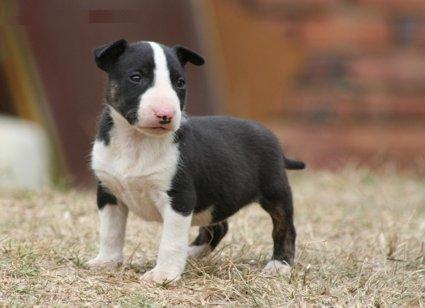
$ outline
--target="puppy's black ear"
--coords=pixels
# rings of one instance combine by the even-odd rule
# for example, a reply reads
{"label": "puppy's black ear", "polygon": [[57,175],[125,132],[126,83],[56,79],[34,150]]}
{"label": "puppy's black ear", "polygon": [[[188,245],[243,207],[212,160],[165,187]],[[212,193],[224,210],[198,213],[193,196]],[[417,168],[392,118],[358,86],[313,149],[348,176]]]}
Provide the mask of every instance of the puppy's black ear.
{"label": "puppy's black ear", "polygon": [[206,62],[205,61],[202,56],[195,52],[187,48],[182,46],[177,45],[173,47],[172,48],[180,62],[183,66],[188,62],[198,66],[202,65]]}
{"label": "puppy's black ear", "polygon": [[99,68],[107,72],[111,69],[112,66],[123,52],[124,52],[128,45],[127,41],[121,38],[120,40],[107,44],[98,47],[94,49],[95,62]]}

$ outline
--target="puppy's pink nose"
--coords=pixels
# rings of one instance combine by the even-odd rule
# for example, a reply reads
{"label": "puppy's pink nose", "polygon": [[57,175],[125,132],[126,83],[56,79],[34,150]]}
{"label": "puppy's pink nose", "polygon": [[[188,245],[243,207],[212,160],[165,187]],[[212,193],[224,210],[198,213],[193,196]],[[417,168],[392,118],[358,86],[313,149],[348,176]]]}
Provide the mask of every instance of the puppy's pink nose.
{"label": "puppy's pink nose", "polygon": [[[157,118],[161,119],[160,123],[162,124],[166,124],[170,122],[173,117],[174,117],[175,113],[174,109],[163,107],[158,107],[153,109],[153,112]],[[162,123],[162,122],[166,122],[167,123]]]}

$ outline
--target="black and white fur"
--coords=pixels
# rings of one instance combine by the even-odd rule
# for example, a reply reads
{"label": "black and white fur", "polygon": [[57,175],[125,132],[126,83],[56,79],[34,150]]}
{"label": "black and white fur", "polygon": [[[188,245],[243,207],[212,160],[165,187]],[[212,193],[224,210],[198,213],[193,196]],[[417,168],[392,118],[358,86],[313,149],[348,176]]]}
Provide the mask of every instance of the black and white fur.
{"label": "black and white fur", "polygon": [[[115,265],[123,263],[123,249],[128,209],[146,220],[162,222],[163,226],[156,266],[140,279],[160,283],[179,279],[184,270],[188,256],[197,257],[206,255],[216,247],[228,230],[227,219],[243,207],[257,201],[271,216],[273,223],[273,235],[274,247],[272,259],[263,270],[268,274],[275,274],[287,270],[294,260],[296,232],[293,224],[293,211],[291,191],[284,169],[303,169],[304,163],[286,159],[277,139],[270,131],[255,122],[222,116],[188,117],[183,113],[186,94],[184,65],[188,62],[199,66],[205,62],[200,55],[182,46],[169,47],[153,42],[142,42],[128,43],[123,39],[95,49],[95,59],[98,67],[107,72],[109,77],[107,99],[92,152],[92,168],[98,180],[98,190],[97,195],[100,220],[100,251],[96,258],[88,262],[90,266]],[[199,226],[199,235],[189,246],[189,230],[192,225]]]}

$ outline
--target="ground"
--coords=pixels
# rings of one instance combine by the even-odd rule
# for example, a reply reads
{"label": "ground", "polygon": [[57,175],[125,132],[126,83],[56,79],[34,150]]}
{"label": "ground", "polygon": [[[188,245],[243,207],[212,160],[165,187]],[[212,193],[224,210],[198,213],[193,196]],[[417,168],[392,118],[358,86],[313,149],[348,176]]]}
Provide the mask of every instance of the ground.
{"label": "ground", "polygon": [[335,173],[311,171],[291,172],[290,177],[295,199],[295,221],[298,233],[295,265],[289,275],[278,277],[261,276],[261,270],[271,255],[271,219],[256,205],[250,206],[231,219],[229,233],[212,256],[199,261],[190,261],[182,280],[176,285],[149,286],[140,284],[138,279],[141,274],[153,267],[157,250],[160,226],[154,223],[147,223],[130,215],[125,253],[126,261],[122,268],[97,270],[87,268],[85,262],[96,254],[98,245],[98,220],[93,193],[61,189],[38,192],[0,193],[0,306],[63,305],[79,306],[83,305],[160,306],[220,305],[225,304],[257,306],[271,306],[316,304],[321,305],[421,306],[425,304],[425,180],[390,170],[377,173],[348,167]]}

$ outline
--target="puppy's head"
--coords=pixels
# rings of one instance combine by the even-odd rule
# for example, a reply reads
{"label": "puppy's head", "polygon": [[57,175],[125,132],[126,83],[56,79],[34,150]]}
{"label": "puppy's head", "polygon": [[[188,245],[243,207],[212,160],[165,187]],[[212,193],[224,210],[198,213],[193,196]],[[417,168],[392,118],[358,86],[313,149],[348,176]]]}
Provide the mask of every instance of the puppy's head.
{"label": "puppy's head", "polygon": [[169,47],[153,42],[141,42],[129,43],[124,40],[119,40],[99,47],[94,50],[96,64],[99,68],[108,73],[109,79],[109,87],[107,97],[107,103],[113,108],[131,125],[139,131],[148,135],[153,135],[157,136],[176,131],[180,125],[182,111],[184,107],[186,94],[186,82],[184,66],[188,62],[197,65],[202,65],[205,61],[200,55],[182,46]]}

